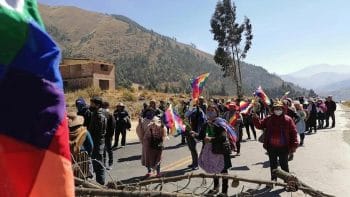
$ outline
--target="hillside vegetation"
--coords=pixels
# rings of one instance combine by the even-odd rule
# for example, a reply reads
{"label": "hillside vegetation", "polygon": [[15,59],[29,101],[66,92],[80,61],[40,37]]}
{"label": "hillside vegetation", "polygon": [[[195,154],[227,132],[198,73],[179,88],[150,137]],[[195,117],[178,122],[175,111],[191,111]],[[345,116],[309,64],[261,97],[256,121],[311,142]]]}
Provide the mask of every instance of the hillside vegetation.
{"label": "hillside vegetation", "polygon": [[[149,89],[165,92],[174,93],[190,93],[190,79],[202,73],[210,72],[211,74],[208,80],[204,95],[232,95],[235,93],[233,84],[231,80],[222,78],[222,73],[219,66],[213,61],[213,56],[197,49],[193,46],[188,45],[177,42],[175,38],[171,38],[158,34],[152,30],[148,30],[125,16],[104,14],[87,11],[73,7],[52,7],[41,5],[40,9],[48,31],[60,45],[62,49],[64,57],[99,59],[111,62],[116,65],[116,86],[130,87],[131,83],[137,83],[142,85]],[[264,68],[244,63],[242,67],[243,81],[243,87],[246,95],[250,95],[260,84],[271,97],[281,96],[279,92],[292,91],[291,97],[303,94],[307,94],[306,90],[298,87],[290,83],[286,83],[277,76],[269,73]],[[209,18],[208,20],[208,30],[209,28]]]}

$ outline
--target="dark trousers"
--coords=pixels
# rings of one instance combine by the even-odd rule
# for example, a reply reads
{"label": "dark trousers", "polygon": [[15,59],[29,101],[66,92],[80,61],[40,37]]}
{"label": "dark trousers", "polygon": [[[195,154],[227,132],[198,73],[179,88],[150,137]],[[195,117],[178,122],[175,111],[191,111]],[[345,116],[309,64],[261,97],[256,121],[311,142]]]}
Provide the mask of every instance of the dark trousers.
{"label": "dark trousers", "polygon": [[114,147],[117,147],[119,142],[119,138],[120,134],[122,135],[121,142],[121,146],[125,146],[126,142],[126,128],[118,128],[116,129],[115,138],[115,142]]}
{"label": "dark trousers", "polygon": [[250,135],[250,129],[251,127],[254,137],[255,140],[256,138],[256,131],[254,126],[253,123],[247,123],[244,125],[249,139],[251,138]]}
{"label": "dark trousers", "polygon": [[323,129],[324,127],[324,119],[318,119],[318,127],[319,129]]}
{"label": "dark trousers", "polygon": [[194,138],[190,135],[187,135],[186,138],[189,149],[191,153],[192,161],[192,166],[197,167],[198,165],[198,153],[196,149],[196,142]]}
{"label": "dark trousers", "polygon": [[112,143],[111,145],[112,141],[112,136],[108,137],[106,135],[105,140],[105,144],[103,157],[104,159],[104,164],[106,164],[107,156],[108,153],[108,161],[109,165],[112,165],[113,163],[113,158]]}
{"label": "dark trousers", "polygon": [[305,136],[305,133],[301,133],[299,134],[300,138],[300,145],[303,145]]}
{"label": "dark trousers", "polygon": [[329,119],[331,116],[332,122],[332,127],[335,127],[335,113],[333,112],[327,112],[326,115],[326,127],[330,126],[329,125]]}
{"label": "dark trousers", "polygon": [[242,130],[242,126],[239,126],[238,133],[238,139],[236,143],[237,153],[238,155],[240,153],[241,143],[243,135]]}
{"label": "dark trousers", "polygon": [[103,164],[103,156],[102,151],[96,150],[92,153],[93,164],[93,168],[96,175],[96,182],[97,182],[102,185],[106,184],[105,183],[105,170]]}
{"label": "dark trousers", "polygon": [[[226,194],[228,190],[228,179],[224,179],[223,177],[222,184],[222,193],[225,193]],[[219,187],[219,178],[215,178],[213,179],[214,183],[214,189],[218,189]],[[229,173],[228,172],[228,171],[229,170],[225,169],[220,173],[225,174]]]}
{"label": "dark trousers", "polygon": [[181,135],[181,144],[185,144],[186,143],[186,139],[185,135]]}
{"label": "dark trousers", "polygon": [[[160,162],[156,167],[157,174],[160,174],[160,164],[161,166]],[[147,167],[148,174],[149,173],[153,172],[152,171],[152,168],[151,167]]]}
{"label": "dark trousers", "polygon": [[273,175],[272,171],[278,167],[278,162],[280,165],[281,169],[287,172],[289,172],[288,159],[288,157],[289,153],[288,148],[276,148],[270,147],[269,149],[268,147],[268,152],[270,164],[271,176],[271,180],[277,181],[277,177],[274,175]]}

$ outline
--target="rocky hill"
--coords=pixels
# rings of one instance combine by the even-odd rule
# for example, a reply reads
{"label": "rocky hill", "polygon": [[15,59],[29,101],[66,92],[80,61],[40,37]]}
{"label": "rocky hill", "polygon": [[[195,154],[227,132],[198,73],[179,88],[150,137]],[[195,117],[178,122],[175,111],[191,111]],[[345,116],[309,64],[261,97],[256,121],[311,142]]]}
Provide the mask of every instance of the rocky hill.
{"label": "rocky hill", "polygon": [[[128,86],[132,83],[142,84],[147,88],[167,92],[190,92],[189,80],[201,73],[211,72],[205,94],[234,95],[234,87],[230,79],[223,79],[221,69],[213,60],[213,56],[197,49],[192,46],[177,42],[175,38],[171,38],[161,35],[138,24],[125,16],[105,14],[87,11],[74,7],[53,7],[44,5],[40,5],[40,10],[48,31],[60,45],[62,49],[64,57],[84,58],[99,59],[115,63],[116,67],[116,84],[122,86]],[[250,95],[254,89],[260,85],[264,87],[273,97],[281,95],[275,95],[288,89],[292,89],[292,94],[301,94],[306,90],[285,82],[279,77],[269,73],[264,68],[244,63],[242,67],[243,81],[245,93]]]}

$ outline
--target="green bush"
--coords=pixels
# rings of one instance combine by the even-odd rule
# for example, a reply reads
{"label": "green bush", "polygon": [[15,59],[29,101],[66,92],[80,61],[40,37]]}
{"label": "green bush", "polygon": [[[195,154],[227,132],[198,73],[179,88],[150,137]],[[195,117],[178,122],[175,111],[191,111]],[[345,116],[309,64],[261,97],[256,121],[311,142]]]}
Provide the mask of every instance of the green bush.
{"label": "green bush", "polygon": [[122,96],[122,100],[125,101],[135,101],[137,100],[136,96],[131,92],[126,90],[124,92],[123,90]]}

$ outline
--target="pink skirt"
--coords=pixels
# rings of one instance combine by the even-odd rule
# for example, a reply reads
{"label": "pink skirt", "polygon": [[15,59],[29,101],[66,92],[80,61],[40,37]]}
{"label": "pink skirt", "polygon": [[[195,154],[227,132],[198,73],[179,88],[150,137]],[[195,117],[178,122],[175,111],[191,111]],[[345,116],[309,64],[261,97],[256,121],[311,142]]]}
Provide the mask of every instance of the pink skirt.
{"label": "pink skirt", "polygon": [[214,154],[212,151],[212,144],[210,143],[206,143],[208,144],[205,144],[199,156],[198,163],[201,168],[207,173],[216,174],[221,173],[224,168],[225,165],[224,160],[224,155],[222,154]]}

